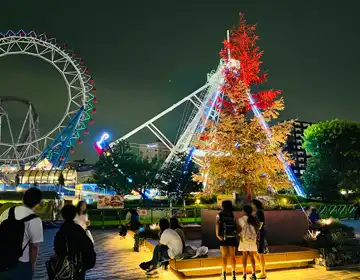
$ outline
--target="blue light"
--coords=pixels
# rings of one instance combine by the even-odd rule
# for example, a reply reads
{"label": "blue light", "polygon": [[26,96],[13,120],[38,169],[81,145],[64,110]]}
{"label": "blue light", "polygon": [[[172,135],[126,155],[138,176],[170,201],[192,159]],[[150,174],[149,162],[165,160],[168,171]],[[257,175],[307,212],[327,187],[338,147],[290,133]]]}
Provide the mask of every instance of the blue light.
{"label": "blue light", "polygon": [[134,181],[130,178],[127,178],[127,180],[130,184],[131,183]]}
{"label": "blue light", "polygon": [[103,146],[102,145],[105,141],[109,139],[110,137],[108,133],[103,133],[99,141],[96,142],[97,146],[101,149],[103,149]]}
{"label": "blue light", "polygon": [[[287,163],[282,153],[278,153],[278,157],[280,160],[284,165],[285,171],[288,177],[292,182],[297,195],[305,197],[306,196],[304,191],[298,181],[293,172]],[[255,104],[255,102],[250,92],[251,91],[248,91],[248,95],[250,103],[251,106],[254,114],[259,120],[265,132],[268,139],[270,140],[271,136],[271,132],[269,128],[260,111]]]}

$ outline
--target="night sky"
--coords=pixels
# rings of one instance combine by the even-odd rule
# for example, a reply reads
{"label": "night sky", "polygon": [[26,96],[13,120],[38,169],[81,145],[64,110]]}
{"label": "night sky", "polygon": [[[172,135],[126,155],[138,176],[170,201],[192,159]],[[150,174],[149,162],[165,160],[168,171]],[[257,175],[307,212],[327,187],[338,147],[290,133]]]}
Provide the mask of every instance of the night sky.
{"label": "night sky", "polygon": [[[358,14],[360,3],[354,0],[344,1],[299,1],[285,0],[241,1],[185,0],[179,1],[167,0],[139,1],[121,0],[91,1],[76,0],[46,1],[13,0],[1,2],[0,30],[5,32],[9,29],[42,32],[52,35],[80,53],[95,78],[99,101],[95,123],[90,129],[91,135],[83,137],[85,143],[78,148],[74,158],[86,157],[89,162],[97,159],[91,143],[104,131],[109,131],[114,140],[136,127],[206,83],[206,74],[217,67],[219,60],[219,53],[228,28],[237,23],[239,11],[244,12],[249,23],[258,23],[259,44],[264,51],[264,68],[269,70],[268,86],[283,90],[286,108],[281,119],[296,118],[307,121],[318,121],[337,117],[346,120],[360,121],[359,109],[360,99],[358,78],[360,74],[359,62],[360,24]],[[0,96],[9,95],[24,97],[32,100],[40,115],[40,127],[43,132],[55,125],[62,114],[67,101],[66,88],[59,73],[49,65],[32,57],[10,56],[0,59]],[[174,138],[184,107],[160,120],[159,126],[170,138]],[[130,139],[134,142],[145,143],[156,140],[150,133],[140,133]],[[21,109],[13,109],[15,119],[19,118]]]}

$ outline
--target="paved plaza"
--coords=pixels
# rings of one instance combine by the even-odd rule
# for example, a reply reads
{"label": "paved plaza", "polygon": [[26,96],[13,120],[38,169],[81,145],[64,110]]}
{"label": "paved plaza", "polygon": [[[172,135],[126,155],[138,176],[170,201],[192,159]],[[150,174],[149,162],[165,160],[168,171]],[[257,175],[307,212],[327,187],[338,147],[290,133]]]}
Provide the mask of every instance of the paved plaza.
{"label": "paved plaza", "polygon": [[[96,280],[94,279],[113,280],[118,279],[123,280],[150,279],[137,267],[140,262],[147,260],[152,256],[150,251],[138,253],[132,251],[133,241],[129,238],[122,241],[115,230],[100,231],[93,231],[93,235],[96,243],[97,261],[96,267],[88,272],[87,279]],[[270,272],[268,275],[268,280],[323,280],[328,279],[351,280],[360,279],[360,270],[350,271],[334,271],[328,272],[321,268],[309,268],[305,269],[300,269]],[[45,261],[48,260],[52,253],[52,243],[56,230],[45,230],[45,241],[41,248],[37,266],[37,269],[34,280],[46,280],[47,276],[45,268]],[[179,279],[170,272],[161,271],[158,275],[151,277],[152,279],[167,280]],[[220,277],[207,277],[205,278],[192,278],[192,280],[216,280]],[[237,279],[242,279],[240,275]]]}

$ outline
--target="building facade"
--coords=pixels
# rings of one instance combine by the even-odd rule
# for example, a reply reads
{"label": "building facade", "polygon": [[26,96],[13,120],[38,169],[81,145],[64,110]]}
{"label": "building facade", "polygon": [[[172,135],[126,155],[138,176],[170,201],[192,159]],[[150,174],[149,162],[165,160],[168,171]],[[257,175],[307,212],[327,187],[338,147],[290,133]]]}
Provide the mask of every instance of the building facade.
{"label": "building facade", "polygon": [[299,178],[305,173],[307,159],[310,156],[306,154],[305,150],[302,145],[303,143],[303,139],[304,131],[313,123],[301,121],[295,121],[290,135],[287,140],[287,143],[285,147],[285,151],[289,152],[294,162],[292,166],[292,169],[296,177]]}
{"label": "building facade", "polygon": [[133,150],[133,152],[143,159],[147,159],[151,161],[154,157],[160,160],[165,160],[170,153],[170,150],[160,141],[158,141],[153,143],[143,144],[131,143],[131,146]]}

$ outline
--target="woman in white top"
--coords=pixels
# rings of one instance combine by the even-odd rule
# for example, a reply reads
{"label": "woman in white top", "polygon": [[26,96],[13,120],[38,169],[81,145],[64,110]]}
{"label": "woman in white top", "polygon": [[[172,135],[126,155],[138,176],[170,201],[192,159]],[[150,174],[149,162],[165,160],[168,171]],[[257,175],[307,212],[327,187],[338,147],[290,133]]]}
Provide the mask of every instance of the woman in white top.
{"label": "woman in white top", "polygon": [[251,205],[245,205],[243,209],[244,216],[240,217],[239,220],[240,234],[240,238],[239,251],[243,252],[243,279],[246,279],[246,275],[247,261],[248,257],[250,258],[252,269],[252,273],[251,280],[256,280],[256,272],[255,255],[257,252],[257,234],[260,226],[261,226],[254,216],[254,210]]}
{"label": "woman in white top", "polygon": [[87,207],[87,206],[86,202],[82,201],[80,201],[77,205],[77,213],[75,218],[74,221],[83,228],[86,232],[89,238],[94,242],[93,238],[90,231],[88,229],[88,225],[89,227],[91,223],[88,218],[88,214],[86,213]]}
{"label": "woman in white top", "polygon": [[184,249],[186,245],[185,240],[185,235],[183,229],[180,225],[178,219],[174,217],[173,217],[171,218],[170,219],[170,228],[174,230],[180,237],[183,243],[183,247]]}

